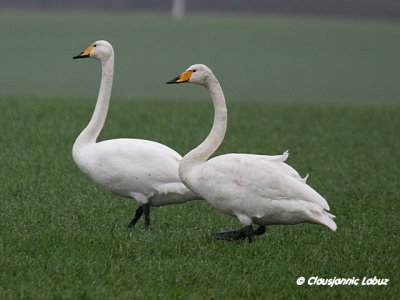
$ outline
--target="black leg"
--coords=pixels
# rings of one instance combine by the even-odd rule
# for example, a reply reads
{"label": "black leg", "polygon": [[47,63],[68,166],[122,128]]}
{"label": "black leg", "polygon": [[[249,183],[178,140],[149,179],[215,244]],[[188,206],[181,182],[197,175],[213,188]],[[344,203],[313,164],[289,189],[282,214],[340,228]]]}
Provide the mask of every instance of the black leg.
{"label": "black leg", "polygon": [[245,226],[246,231],[246,235],[248,239],[249,243],[253,242],[252,241],[252,237],[254,236],[254,232],[253,227],[254,226],[250,225],[246,227]]}
{"label": "black leg", "polygon": [[143,205],[143,209],[145,220],[145,229],[148,229],[150,226],[150,207],[149,203],[145,203],[147,204]]}
{"label": "black leg", "polygon": [[130,222],[129,221],[128,228],[133,228],[142,215],[143,213],[143,207],[141,206],[139,206],[136,211],[134,216]]}

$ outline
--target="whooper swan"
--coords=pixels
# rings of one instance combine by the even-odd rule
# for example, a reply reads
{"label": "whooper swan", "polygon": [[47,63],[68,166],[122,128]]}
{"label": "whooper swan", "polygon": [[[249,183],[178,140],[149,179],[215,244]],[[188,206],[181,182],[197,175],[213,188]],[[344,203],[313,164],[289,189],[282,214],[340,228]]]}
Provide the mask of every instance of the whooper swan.
{"label": "whooper swan", "polygon": [[[187,82],[201,85],[208,89],[213,102],[215,114],[212,128],[206,139],[197,147],[184,156],[179,167],[179,174],[182,181],[190,189],[205,199],[214,207],[221,212],[232,216],[236,216],[245,227],[241,230],[220,232],[216,234],[216,238],[237,240],[248,238],[250,243],[253,236],[263,234],[266,225],[281,224],[313,223],[325,225],[335,232],[337,226],[333,220],[334,216],[328,212],[329,208],[327,201],[317,192],[305,183],[305,178],[301,178],[295,170],[284,162],[288,156],[287,151],[283,155],[271,156],[244,154],[227,154],[208,159],[222,143],[226,131],[227,123],[227,111],[224,94],[218,81],[213,73],[207,66],[200,64],[191,66],[177,77],[167,83],[182,83]],[[261,225],[254,231],[253,224]]]}
{"label": "whooper swan", "polygon": [[114,64],[114,53],[112,45],[103,39],[94,43],[73,59],[91,57],[100,60],[102,68],[101,82],[96,105],[90,122],[77,138],[73,146],[72,154],[75,162],[81,171],[102,187],[123,197],[133,198],[138,202],[139,206],[128,226],[132,228],[144,213],[146,229],[150,226],[150,206],[158,206],[181,203],[191,200],[200,199],[193,192],[189,191],[179,179],[178,170],[179,164],[182,158],[177,152],[162,144],[147,140],[122,138],[97,142],[96,141],[102,129],[107,115],[112,87]]}

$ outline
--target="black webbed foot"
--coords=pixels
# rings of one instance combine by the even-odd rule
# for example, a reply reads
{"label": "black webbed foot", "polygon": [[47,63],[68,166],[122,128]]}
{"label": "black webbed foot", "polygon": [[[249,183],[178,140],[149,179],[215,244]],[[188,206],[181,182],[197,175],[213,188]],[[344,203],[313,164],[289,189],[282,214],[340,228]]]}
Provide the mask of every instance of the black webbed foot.
{"label": "black webbed foot", "polygon": [[228,230],[220,232],[214,233],[213,236],[217,239],[222,240],[233,241],[242,240],[248,238],[250,244],[252,242],[253,238],[253,236],[257,235],[261,235],[265,233],[266,231],[266,227],[264,226],[260,226],[255,230],[254,231],[252,225],[250,225],[245,227],[238,230]]}
{"label": "black webbed foot", "polygon": [[266,227],[265,225],[261,225],[254,231],[254,235],[261,235],[265,233],[266,233]]}
{"label": "black webbed foot", "polygon": [[231,241],[245,238],[244,231],[245,230],[241,229],[239,230],[227,230],[219,232],[214,233],[213,235],[216,239],[225,240]]}

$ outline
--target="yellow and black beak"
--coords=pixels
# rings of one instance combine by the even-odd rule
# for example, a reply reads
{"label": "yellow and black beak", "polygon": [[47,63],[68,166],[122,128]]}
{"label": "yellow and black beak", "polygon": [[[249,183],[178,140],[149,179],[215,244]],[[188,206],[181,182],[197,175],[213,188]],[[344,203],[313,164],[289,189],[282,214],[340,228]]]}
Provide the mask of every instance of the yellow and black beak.
{"label": "yellow and black beak", "polygon": [[188,82],[193,72],[192,70],[187,70],[183,72],[180,75],[173,79],[167,82],[167,84],[175,84]]}
{"label": "yellow and black beak", "polygon": [[91,45],[82,52],[78,55],[74,56],[73,59],[77,59],[90,57],[90,54],[93,49],[93,45]]}

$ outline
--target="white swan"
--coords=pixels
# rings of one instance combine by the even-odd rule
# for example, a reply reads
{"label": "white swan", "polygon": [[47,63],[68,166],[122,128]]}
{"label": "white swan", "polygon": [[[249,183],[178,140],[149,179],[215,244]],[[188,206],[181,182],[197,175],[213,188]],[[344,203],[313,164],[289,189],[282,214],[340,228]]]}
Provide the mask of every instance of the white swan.
{"label": "white swan", "polygon": [[[227,128],[227,110],[222,89],[217,79],[213,73],[207,66],[200,64],[191,66],[177,77],[166,83],[180,83],[187,82],[201,85],[208,89],[212,98],[215,112],[213,126],[207,138],[197,147],[184,156],[179,167],[179,174],[182,181],[193,191],[208,201],[213,207],[226,214],[237,217],[245,227],[241,230],[216,233],[217,238],[234,240],[246,238],[251,242],[252,236],[264,233],[266,225],[281,224],[314,223],[324,225],[335,231],[337,227],[333,220],[334,216],[327,212],[329,208],[327,201],[313,189],[305,183],[306,178],[301,178],[295,169],[283,162],[289,157],[287,151],[283,155],[271,156],[244,154],[227,154],[208,159],[222,143]],[[253,230],[252,224],[261,225],[257,230]]]}
{"label": "white swan", "polygon": [[162,144],[152,141],[137,139],[117,139],[102,141],[97,143],[96,140],[104,124],[108,110],[112,86],[114,66],[114,52],[110,43],[101,40],[94,43],[73,59],[91,57],[101,60],[102,69],[102,77],[96,106],[90,122],[77,138],[73,146],[72,154],[75,162],[82,172],[89,176],[93,181],[110,191],[124,197],[134,198],[140,205],[128,226],[132,228],[144,212],[145,218],[145,227],[150,226],[150,206],[158,206],[181,203],[191,200],[200,199],[193,192],[189,191],[179,179],[178,170],[179,164],[182,158],[177,152]]}

